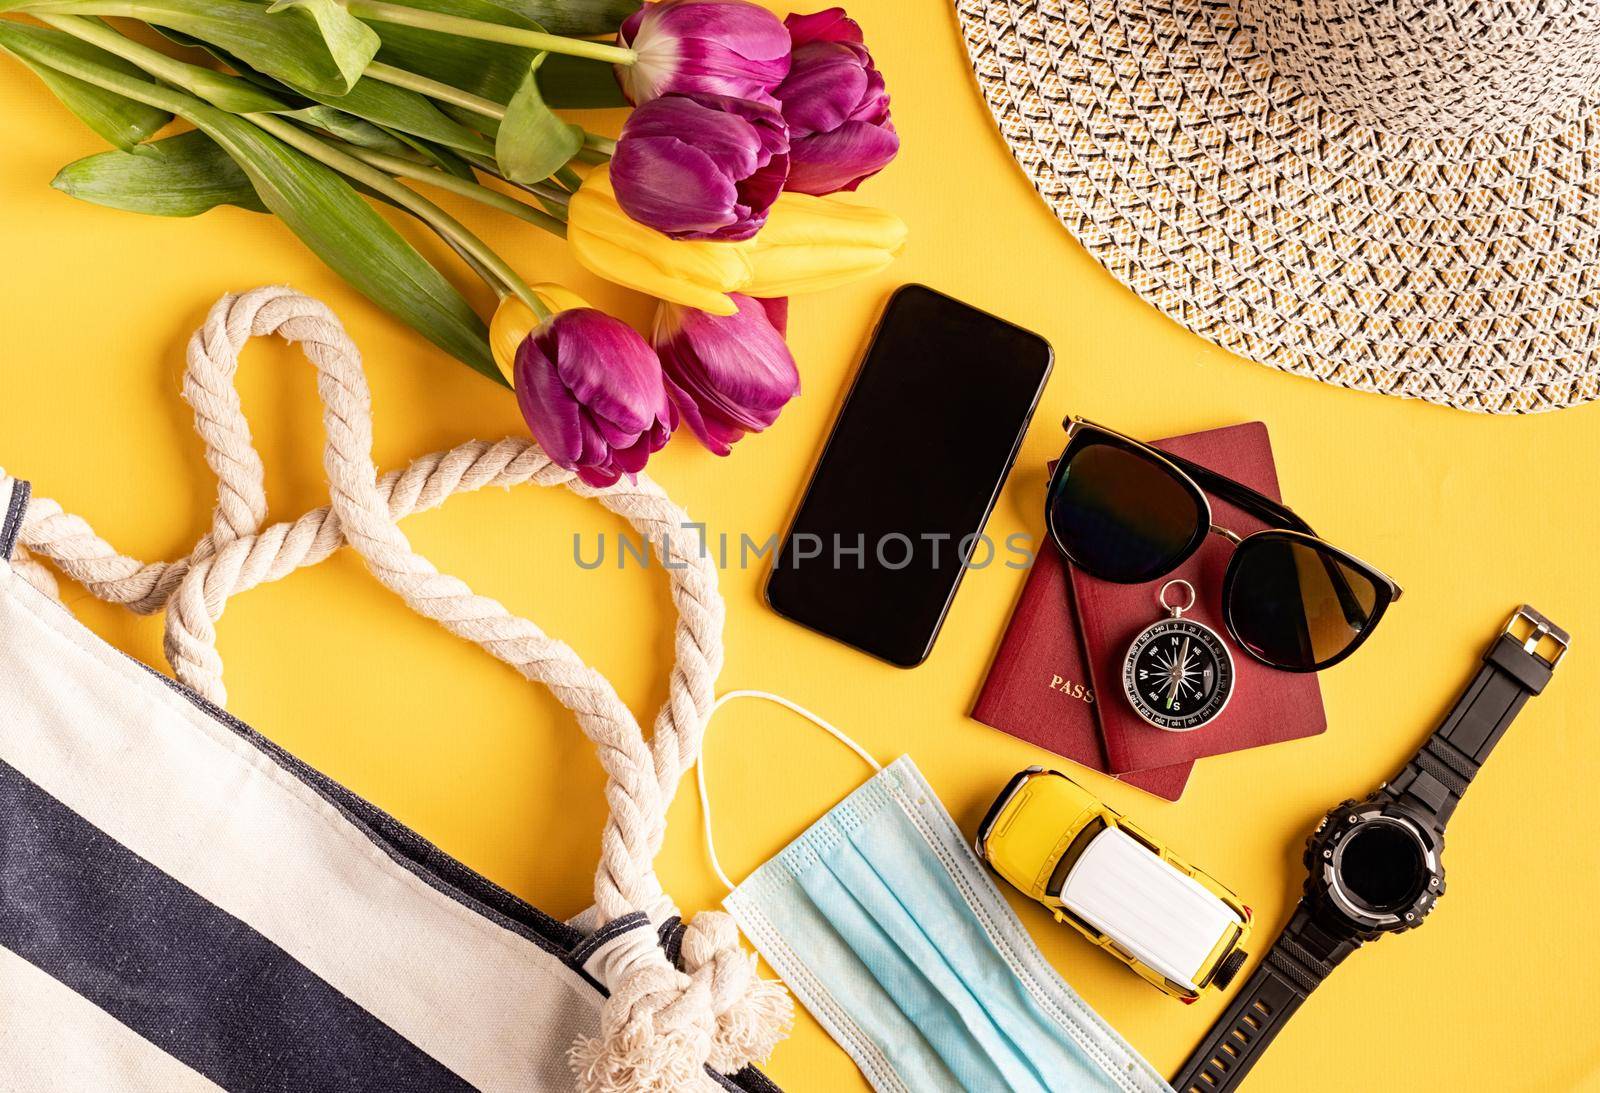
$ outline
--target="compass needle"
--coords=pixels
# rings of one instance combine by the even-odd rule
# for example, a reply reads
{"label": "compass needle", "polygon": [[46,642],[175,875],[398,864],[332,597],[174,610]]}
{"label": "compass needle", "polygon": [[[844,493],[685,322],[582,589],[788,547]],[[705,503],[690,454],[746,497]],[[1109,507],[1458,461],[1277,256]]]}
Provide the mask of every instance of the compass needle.
{"label": "compass needle", "polygon": [[[1156,598],[1169,616],[1151,624],[1135,636],[1123,661],[1123,690],[1136,715],[1151,725],[1167,731],[1184,732],[1203,727],[1221,714],[1230,697],[1234,681],[1233,659],[1223,639],[1211,627],[1183,616],[1194,605],[1194,589],[1179,579],[1166,584]],[[1169,589],[1176,584],[1190,593],[1187,605],[1168,602]]]}
{"label": "compass needle", "polygon": [[1165,707],[1171,711],[1187,674],[1189,643],[1189,638],[1186,634],[1182,640],[1176,659],[1171,670],[1172,680]]}

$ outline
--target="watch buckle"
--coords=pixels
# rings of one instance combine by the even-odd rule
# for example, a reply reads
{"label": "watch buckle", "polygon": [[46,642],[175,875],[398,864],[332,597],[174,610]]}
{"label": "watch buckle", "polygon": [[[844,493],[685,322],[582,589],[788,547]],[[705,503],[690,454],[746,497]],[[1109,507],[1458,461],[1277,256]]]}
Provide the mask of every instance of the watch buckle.
{"label": "watch buckle", "polygon": [[[1525,653],[1545,664],[1549,669],[1554,670],[1567,653],[1569,640],[1565,632],[1561,631],[1527,605],[1521,605],[1514,612],[1504,628],[1503,633],[1520,642]],[[1553,656],[1542,655],[1538,650],[1546,644],[1554,647]],[[1518,620],[1527,622],[1527,634],[1519,633]]]}

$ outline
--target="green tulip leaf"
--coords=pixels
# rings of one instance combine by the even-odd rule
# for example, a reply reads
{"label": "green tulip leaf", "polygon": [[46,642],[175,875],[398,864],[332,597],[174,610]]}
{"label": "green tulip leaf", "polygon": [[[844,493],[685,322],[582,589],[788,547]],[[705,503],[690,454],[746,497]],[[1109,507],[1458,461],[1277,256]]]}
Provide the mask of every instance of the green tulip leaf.
{"label": "green tulip leaf", "polygon": [[181,89],[231,113],[276,112],[287,108],[282,100],[252,84],[248,79],[187,62],[160,52],[129,38],[103,19],[91,17],[44,15],[43,20],[58,29],[121,58],[132,65],[131,72],[146,77],[153,77]]}
{"label": "green tulip leaf", "polygon": [[[521,47],[466,38],[392,23],[380,23],[375,26],[383,42],[378,59],[498,103],[508,103],[515,94],[540,52]],[[391,0],[421,10],[532,30],[542,29],[539,24],[487,0]]]}
{"label": "green tulip leaf", "polygon": [[[275,11],[251,0],[0,0],[0,10],[44,14],[86,15],[137,19],[218,48],[254,69],[301,90],[326,95],[343,95],[351,89],[380,45],[376,33],[339,10],[343,20],[356,24],[357,31],[328,12],[320,0]],[[331,41],[325,28],[325,18],[333,27]]]}
{"label": "green tulip leaf", "polygon": [[507,114],[500,124],[495,145],[495,158],[503,174],[511,181],[526,183],[541,181],[565,165],[583,146],[584,132],[582,128],[562,120],[544,101],[538,79],[540,63],[536,61],[529,68],[520,87],[508,105]]}
{"label": "green tulip leaf", "polygon": [[245,172],[210,138],[198,130],[146,144],[137,153],[115,150],[83,158],[63,168],[52,181],[52,187],[79,199],[111,208],[160,216],[191,217],[222,205],[232,205],[258,212],[267,212]]}
{"label": "green tulip leaf", "polygon": [[493,155],[493,145],[484,137],[442,113],[432,101],[421,94],[364,76],[345,96],[333,97],[309,94],[311,98],[385,128],[394,130],[462,152],[486,157]]}
{"label": "green tulip leaf", "polygon": [[212,110],[213,117],[190,119],[212,134],[249,175],[264,203],[290,227],[327,265],[378,304],[408,323],[438,346],[492,379],[500,373],[488,351],[486,326],[455,287],[337,173],[282,144],[243,120]]}
{"label": "green tulip leaf", "polygon": [[321,130],[352,145],[425,164],[437,166],[464,180],[476,182],[477,178],[468,162],[446,148],[432,144],[396,130],[391,130],[345,113],[332,107],[317,104],[291,111],[281,112],[282,116]]}
{"label": "green tulip leaf", "polygon": [[500,124],[498,120],[448,103],[440,103],[439,108],[454,120],[486,136],[492,141],[497,135]]}
{"label": "green tulip leaf", "polygon": [[549,54],[540,71],[540,84],[548,104],[557,109],[608,109],[627,106],[612,64],[563,54]]}
{"label": "green tulip leaf", "polygon": [[543,27],[551,33],[565,36],[586,37],[615,34],[624,20],[641,6],[639,0],[498,0],[501,6]]}
{"label": "green tulip leaf", "polygon": [[[245,69],[247,78],[275,93],[298,94],[304,98],[383,128],[405,134],[467,154],[487,158],[493,156],[493,145],[488,139],[447,115],[429,99],[421,94],[367,77],[358,80],[349,93],[341,96],[326,96],[287,88],[281,83]],[[242,62],[218,50],[211,51],[229,66],[239,67]]]}
{"label": "green tulip leaf", "polygon": [[[379,59],[502,104],[514,97],[539,51],[511,45],[480,41],[384,22],[375,26],[384,43]],[[391,0],[421,10],[528,29],[568,35],[613,34],[623,18],[639,5],[631,0]],[[557,108],[608,108],[626,105],[609,63],[551,54],[539,78],[546,102]]]}
{"label": "green tulip leaf", "polygon": [[[82,81],[36,61],[23,52],[11,51],[22,63],[35,72],[56,97],[87,126],[117,148],[131,153],[143,142],[171,121],[171,114]],[[20,38],[52,43],[56,49],[97,62],[126,75],[143,76],[135,66],[95,47],[57,31],[9,21],[6,25]]]}
{"label": "green tulip leaf", "polygon": [[20,24],[0,19],[0,48],[94,85],[178,114],[212,139],[243,170],[264,205],[286,223],[318,257],[353,286],[447,352],[497,382],[504,382],[489,352],[486,327],[457,289],[433,266],[339,174],[276,139],[244,119],[220,110],[190,95],[129,74],[125,70],[62,48],[60,43],[25,34]]}
{"label": "green tulip leaf", "polygon": [[315,104],[294,110],[280,111],[280,115],[312,126],[355,146],[394,155],[407,155],[410,146],[382,127],[329,106]]}
{"label": "green tulip leaf", "polygon": [[219,111],[213,117],[190,119],[213,135],[250,177],[262,199],[327,265],[374,301],[409,324],[441,348],[491,378],[500,374],[488,351],[486,327],[456,288],[335,172],[288,147],[248,123]]}
{"label": "green tulip leaf", "polygon": [[382,43],[376,32],[350,14],[338,0],[275,0],[267,9],[269,14],[287,11],[297,11],[309,15],[319,30],[330,54],[349,83],[358,80]]}
{"label": "green tulip leaf", "polygon": [[439,167],[462,180],[477,183],[478,178],[471,164],[460,155],[448,148],[396,131],[393,135],[416,152]]}
{"label": "green tulip leaf", "polygon": [[243,114],[261,112],[280,112],[286,109],[286,104],[277,98],[255,87],[242,78],[192,65],[196,71],[193,82],[185,89],[218,108],[233,114]]}

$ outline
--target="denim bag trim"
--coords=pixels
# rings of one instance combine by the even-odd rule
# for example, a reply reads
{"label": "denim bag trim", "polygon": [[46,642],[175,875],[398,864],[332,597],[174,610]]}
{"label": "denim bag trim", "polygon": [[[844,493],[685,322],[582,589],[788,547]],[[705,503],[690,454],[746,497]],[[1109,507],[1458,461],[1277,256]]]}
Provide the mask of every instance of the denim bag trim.
{"label": "denim bag trim", "polygon": [[[796,989],[816,1017],[847,1050],[878,1089],[899,1092],[906,1088],[882,1053],[814,977],[758,905],[760,897],[776,895],[820,863],[821,854],[888,809],[900,809],[938,857],[995,948],[1031,996],[1105,1074],[1127,1093],[1164,1093],[1170,1088],[1162,1077],[1060,978],[1033,944],[1017,916],[987,881],[980,862],[909,755],[903,755],[844,799],[777,856],[760,866],[723,902],[771,966]],[[1105,1037],[1102,1044],[1086,1033],[1085,1024]]]}
{"label": "denim bag trim", "polygon": [[31,487],[28,481],[14,479],[3,523],[0,523],[0,562],[9,562],[13,554],[18,534],[21,530],[22,518],[31,495]]}

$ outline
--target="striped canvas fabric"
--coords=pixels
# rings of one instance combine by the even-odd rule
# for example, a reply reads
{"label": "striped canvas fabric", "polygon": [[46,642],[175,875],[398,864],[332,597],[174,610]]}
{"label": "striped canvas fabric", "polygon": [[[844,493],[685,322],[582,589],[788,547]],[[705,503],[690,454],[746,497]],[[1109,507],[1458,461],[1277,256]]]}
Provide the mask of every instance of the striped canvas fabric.
{"label": "striped canvas fabric", "polygon": [[[26,483],[11,481],[10,497],[0,496],[0,924],[0,1089],[3,1093],[160,1091],[566,1091],[575,1085],[565,1054],[577,1036],[597,1034],[603,992],[584,962],[605,942],[541,912],[469,870],[370,804],[298,762],[238,720],[106,645],[6,565],[28,497]],[[755,1070],[730,1078],[708,1074],[707,1087],[763,1093],[776,1088]]]}

